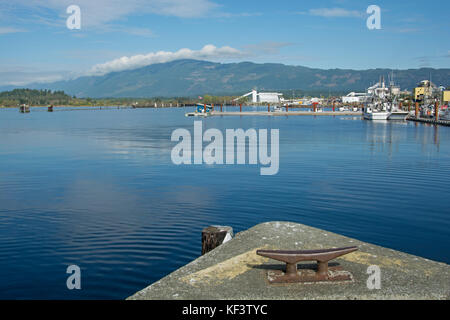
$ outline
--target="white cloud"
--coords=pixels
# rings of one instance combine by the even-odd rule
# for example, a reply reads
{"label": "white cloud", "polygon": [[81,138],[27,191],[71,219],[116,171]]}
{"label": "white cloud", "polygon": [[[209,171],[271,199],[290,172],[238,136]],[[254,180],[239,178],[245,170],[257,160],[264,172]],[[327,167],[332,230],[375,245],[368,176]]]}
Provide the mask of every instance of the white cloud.
{"label": "white cloud", "polygon": [[[15,9],[26,8],[39,12],[40,9],[46,9],[53,10],[59,13],[59,19],[66,19],[68,16],[66,10],[69,5],[77,4],[81,10],[82,27],[101,26],[111,22],[125,18],[129,15],[134,14],[155,14],[167,16],[172,16],[184,18],[193,18],[205,16],[220,6],[210,0],[111,0],[15,0]],[[11,11],[11,7],[6,4],[0,4],[0,9]]]}
{"label": "white cloud", "polygon": [[6,34],[22,32],[26,32],[25,30],[12,27],[0,27],[0,35],[2,34]]}
{"label": "white cloud", "polygon": [[262,42],[254,44],[248,44],[243,46],[243,48],[247,50],[247,52],[251,55],[255,55],[268,54],[270,55],[279,53],[280,49],[293,45],[293,43],[287,42],[265,41],[266,42]]}
{"label": "white cloud", "polygon": [[[242,51],[229,46],[217,47],[211,44],[205,46],[199,50],[193,50],[188,48],[184,48],[174,52],[168,51],[160,51],[130,56],[126,56],[108,61],[104,63],[97,64],[90,68],[85,69],[82,67],[75,71],[43,71],[47,68],[43,67],[37,69],[30,66],[24,67],[9,67],[6,65],[0,66],[0,85],[24,85],[29,83],[46,82],[75,79],[81,76],[104,75],[108,73],[135,69],[158,63],[164,63],[182,59],[189,59],[215,61],[238,61],[244,58],[278,54],[281,48],[289,46],[294,44],[284,42],[265,42],[256,44],[243,46]],[[68,58],[82,60],[94,54],[98,56],[117,56],[117,52],[99,51],[86,52],[86,50],[81,50],[78,52],[69,52],[73,54],[68,56]]]}
{"label": "white cloud", "polygon": [[181,59],[188,59],[213,60],[231,58],[236,58],[244,56],[244,53],[234,48],[227,46],[221,47],[219,48],[211,44],[205,46],[200,50],[192,50],[187,48],[181,49],[175,52],[162,51],[156,52],[151,52],[147,54],[130,56],[130,57],[125,56],[111,61],[93,66],[87,74],[94,75],[103,75],[112,72],[114,72],[135,69],[157,63],[163,63]]}
{"label": "white cloud", "polygon": [[353,10],[349,10],[341,8],[318,8],[316,9],[310,9],[308,12],[309,15],[325,17],[361,17],[365,14],[364,13],[359,11]]}
{"label": "white cloud", "polygon": [[397,29],[393,29],[393,31],[400,33],[418,33],[422,30],[418,28],[395,28]]}
{"label": "white cloud", "polygon": [[22,86],[31,83],[35,82],[44,83],[57,81],[62,80],[67,78],[70,72],[66,71],[55,71],[51,72],[41,71],[36,71],[28,72],[30,71],[12,70],[8,70],[8,68],[2,67],[2,71],[0,71],[0,85],[3,86],[9,85],[18,86]]}
{"label": "white cloud", "polygon": [[219,12],[221,13],[217,13],[215,16],[219,18],[227,18],[246,17],[254,17],[261,16],[264,14],[260,12],[250,12],[252,13],[246,12],[235,13],[225,12]]}
{"label": "white cloud", "polygon": [[155,37],[155,35],[153,31],[149,29],[145,28],[122,28],[123,32],[133,35],[148,37]]}

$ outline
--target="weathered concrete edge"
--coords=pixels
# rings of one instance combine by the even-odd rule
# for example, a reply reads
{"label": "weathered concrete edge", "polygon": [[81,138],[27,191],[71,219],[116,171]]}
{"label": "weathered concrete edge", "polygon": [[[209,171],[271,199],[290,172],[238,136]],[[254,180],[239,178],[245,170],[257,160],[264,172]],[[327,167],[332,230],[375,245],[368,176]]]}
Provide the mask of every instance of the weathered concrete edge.
{"label": "weathered concrete edge", "polygon": [[[386,253],[395,257],[399,257],[403,260],[419,260],[426,263],[432,269],[442,269],[448,278],[450,271],[450,266],[442,262],[434,261],[421,257],[413,255],[392,249],[365,242],[321,229],[316,228],[292,222],[273,221],[259,224],[247,230],[238,233],[234,239],[222,245],[216,249],[192,261],[186,265],[178,269],[127,298],[131,300],[146,298],[146,293],[155,287],[169,283],[174,280],[210,267],[220,263],[230,257],[223,256],[223,251],[227,252],[227,247],[231,246],[243,236],[249,234],[265,225],[276,224],[292,224],[304,227],[312,232],[319,233],[326,233],[331,237],[349,240],[356,245],[377,250],[381,250]],[[428,299],[433,297],[425,297],[418,295],[397,295],[393,294],[389,299]],[[445,295],[440,294],[436,294],[434,298],[443,299],[450,299],[450,292]],[[248,250],[248,248],[237,248],[238,250],[233,251],[233,255],[238,255]],[[373,299],[373,296],[359,296],[358,299]],[[223,300],[229,300],[233,298],[223,298]]]}

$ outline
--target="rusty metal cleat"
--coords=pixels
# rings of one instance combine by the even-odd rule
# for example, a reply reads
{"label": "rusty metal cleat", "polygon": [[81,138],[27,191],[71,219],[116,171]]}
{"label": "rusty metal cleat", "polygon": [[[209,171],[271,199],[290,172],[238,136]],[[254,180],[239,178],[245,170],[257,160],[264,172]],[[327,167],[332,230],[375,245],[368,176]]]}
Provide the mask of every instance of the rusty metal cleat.
{"label": "rusty metal cleat", "polygon": [[[339,266],[328,267],[329,261],[341,256],[345,255],[358,250],[358,247],[347,247],[343,248],[328,249],[314,250],[300,250],[296,251],[282,250],[256,250],[258,255],[281,261],[286,263],[285,273],[280,270],[272,270],[268,272],[268,277],[269,283],[296,283],[319,282],[352,281],[353,278],[350,272],[342,270]],[[317,261],[317,270],[315,271],[304,269],[297,271],[297,263],[302,261]]]}

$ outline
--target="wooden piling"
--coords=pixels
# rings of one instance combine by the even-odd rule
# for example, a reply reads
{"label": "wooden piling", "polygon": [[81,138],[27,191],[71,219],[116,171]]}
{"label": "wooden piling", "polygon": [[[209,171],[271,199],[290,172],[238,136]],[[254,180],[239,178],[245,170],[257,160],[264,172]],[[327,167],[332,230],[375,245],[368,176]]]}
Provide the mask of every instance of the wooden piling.
{"label": "wooden piling", "polygon": [[242,104],[240,104],[240,112],[242,112]]}
{"label": "wooden piling", "polygon": [[419,117],[419,104],[417,101],[415,104],[415,118],[418,119]]}
{"label": "wooden piling", "polygon": [[435,104],[435,120],[438,121],[439,121],[439,102],[436,101]]}
{"label": "wooden piling", "polygon": [[268,105],[268,112],[270,112],[270,102]]}
{"label": "wooden piling", "polygon": [[202,232],[202,255],[203,255],[219,246],[224,243],[232,239],[233,235],[233,231],[232,227],[226,226],[210,226],[203,229]]}
{"label": "wooden piling", "polygon": [[222,112],[223,108],[223,104],[221,104],[220,107],[220,112]]}

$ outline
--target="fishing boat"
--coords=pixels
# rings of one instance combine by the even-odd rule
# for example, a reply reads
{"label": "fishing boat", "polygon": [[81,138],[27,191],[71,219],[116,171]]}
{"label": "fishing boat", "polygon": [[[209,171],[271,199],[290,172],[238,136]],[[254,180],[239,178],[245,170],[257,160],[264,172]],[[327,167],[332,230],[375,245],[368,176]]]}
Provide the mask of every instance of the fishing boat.
{"label": "fishing boat", "polygon": [[440,114],[440,116],[439,116],[441,120],[448,120],[446,121],[450,120],[450,111],[448,105]]}
{"label": "fishing boat", "polygon": [[391,113],[391,112],[377,109],[370,106],[369,106],[365,108],[364,113],[364,119],[369,120],[386,120],[390,117]]}
{"label": "fishing boat", "polygon": [[365,105],[364,108],[364,119],[371,120],[406,120],[410,113],[407,111],[402,110],[398,101],[400,91],[399,87],[394,84],[393,74],[388,88],[385,83],[384,77],[380,79],[380,82],[367,90],[367,95],[364,100]]}
{"label": "fishing boat", "polygon": [[420,117],[423,118],[433,118],[434,116],[434,105],[430,104],[428,105],[423,105],[420,110]]}
{"label": "fishing boat", "polygon": [[391,113],[389,117],[388,116],[388,120],[406,120],[410,113],[410,112],[404,110],[403,111],[399,105],[393,102],[391,104],[389,109]]}
{"label": "fishing boat", "polygon": [[388,120],[389,116],[391,115],[389,103],[385,102],[381,100],[372,99],[372,101],[367,103],[364,108],[364,119],[369,120]]}
{"label": "fishing boat", "polygon": [[402,121],[407,119],[410,114],[410,112],[406,111],[402,111],[398,110],[400,111],[395,111],[391,112],[390,117],[389,115],[388,120],[402,120]]}

